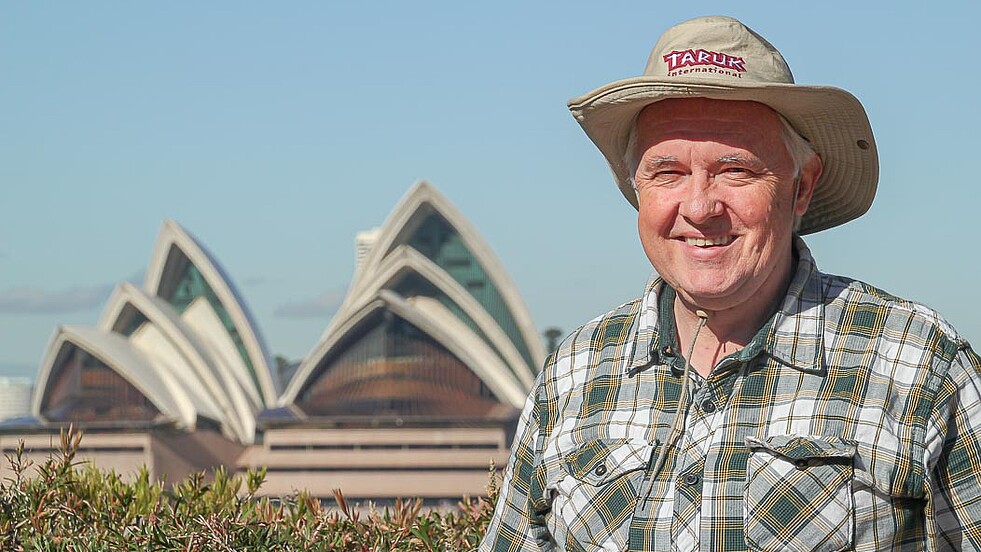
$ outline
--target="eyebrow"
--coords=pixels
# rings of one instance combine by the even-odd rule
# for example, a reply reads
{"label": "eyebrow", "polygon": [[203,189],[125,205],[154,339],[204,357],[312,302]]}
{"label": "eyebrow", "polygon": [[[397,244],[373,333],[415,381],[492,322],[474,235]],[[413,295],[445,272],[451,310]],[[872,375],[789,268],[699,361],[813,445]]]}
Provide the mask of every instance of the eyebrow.
{"label": "eyebrow", "polygon": [[717,163],[723,164],[726,163],[748,164],[755,165],[760,165],[761,161],[755,158],[732,154],[722,156],[717,159]]}
{"label": "eyebrow", "polygon": [[644,160],[644,165],[654,168],[665,164],[674,163],[678,163],[678,158],[674,156],[658,156]]}

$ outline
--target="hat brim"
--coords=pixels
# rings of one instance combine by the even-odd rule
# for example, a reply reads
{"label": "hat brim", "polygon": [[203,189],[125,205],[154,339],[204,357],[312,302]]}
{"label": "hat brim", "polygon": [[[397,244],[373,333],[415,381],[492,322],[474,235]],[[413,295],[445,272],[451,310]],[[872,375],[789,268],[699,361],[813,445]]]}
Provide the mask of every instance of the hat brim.
{"label": "hat brim", "polygon": [[612,83],[569,101],[569,108],[586,133],[607,159],[621,192],[634,207],[638,208],[636,195],[629,181],[629,170],[624,160],[629,134],[638,114],[645,106],[664,99],[701,97],[714,99],[753,101],[767,105],[785,117],[821,157],[824,166],[807,212],[803,215],[799,234],[808,234],[843,224],[864,214],[874,201],[878,178],[878,155],[871,127],[862,104],[847,91],[833,87],[775,83],[771,84],[750,83],[746,84],[679,83],[651,77],[637,77]]}

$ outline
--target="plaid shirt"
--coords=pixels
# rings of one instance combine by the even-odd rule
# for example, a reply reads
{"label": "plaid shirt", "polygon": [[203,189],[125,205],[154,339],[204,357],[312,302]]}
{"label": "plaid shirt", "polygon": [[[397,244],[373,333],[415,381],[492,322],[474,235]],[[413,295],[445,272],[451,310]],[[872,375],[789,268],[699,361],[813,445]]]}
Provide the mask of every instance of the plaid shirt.
{"label": "plaid shirt", "polygon": [[707,378],[691,373],[688,402],[681,406],[684,425],[658,474],[651,470],[679,406],[684,360],[678,350],[672,310],[673,289],[654,279],[643,296],[579,328],[550,356],[523,411],[494,516],[480,551],[581,550],[863,550],[981,550],[981,360],[944,320],[929,308],[893,297],[863,283],[819,272],[802,240],[797,239],[798,267],[781,307],[748,346],[720,361]]}

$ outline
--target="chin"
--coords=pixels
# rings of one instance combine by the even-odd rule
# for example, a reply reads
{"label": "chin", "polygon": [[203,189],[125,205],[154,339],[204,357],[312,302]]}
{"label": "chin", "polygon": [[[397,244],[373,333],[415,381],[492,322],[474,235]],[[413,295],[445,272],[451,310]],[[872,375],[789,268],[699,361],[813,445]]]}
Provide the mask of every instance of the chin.
{"label": "chin", "polygon": [[703,286],[692,286],[688,287],[674,287],[680,296],[686,300],[701,308],[716,311],[725,310],[733,307],[739,304],[739,297],[736,291],[718,286],[707,287]]}

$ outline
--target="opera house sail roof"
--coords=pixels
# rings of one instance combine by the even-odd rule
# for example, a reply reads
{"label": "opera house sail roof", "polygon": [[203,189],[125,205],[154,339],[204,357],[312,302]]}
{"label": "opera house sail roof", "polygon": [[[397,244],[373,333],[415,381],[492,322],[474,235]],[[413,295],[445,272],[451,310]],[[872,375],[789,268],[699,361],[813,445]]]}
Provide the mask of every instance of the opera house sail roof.
{"label": "opera house sail roof", "polygon": [[191,432],[202,422],[216,425],[226,437],[240,443],[253,443],[257,413],[275,404],[279,390],[270,371],[266,348],[244,302],[218,263],[191,235],[172,221],[165,221],[158,238],[142,289],[125,282],[118,285],[107,304],[97,328],[58,327],[41,363],[32,403],[32,415],[43,422],[84,422],[104,425],[142,423],[169,424]]}
{"label": "opera house sail roof", "polygon": [[525,304],[496,256],[466,218],[430,184],[421,182],[412,187],[378,231],[359,235],[371,237],[370,249],[359,239],[359,265],[344,301],[319,342],[305,358],[279,401],[282,406],[292,405],[301,416],[311,417],[362,414],[385,415],[478,417],[520,409],[545,353]]}
{"label": "opera house sail roof", "polygon": [[109,298],[96,327],[59,326],[44,353],[31,403],[31,419],[0,426],[0,447],[26,433],[40,455],[53,430],[72,422],[86,429],[92,460],[122,467],[153,464],[156,476],[169,477],[222,465],[236,470],[265,466],[270,492],[290,492],[301,485],[327,497],[339,485],[352,495],[378,499],[411,493],[435,499],[482,492],[489,458],[502,466],[508,455],[510,433],[544,358],[544,347],[525,304],[499,259],[463,214],[427,182],[413,185],[380,227],[355,235],[357,267],[344,301],[318,341],[282,387],[253,316],[227,274],[203,245],[175,222],[165,221],[156,240],[143,286],[121,282]]}

